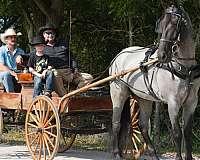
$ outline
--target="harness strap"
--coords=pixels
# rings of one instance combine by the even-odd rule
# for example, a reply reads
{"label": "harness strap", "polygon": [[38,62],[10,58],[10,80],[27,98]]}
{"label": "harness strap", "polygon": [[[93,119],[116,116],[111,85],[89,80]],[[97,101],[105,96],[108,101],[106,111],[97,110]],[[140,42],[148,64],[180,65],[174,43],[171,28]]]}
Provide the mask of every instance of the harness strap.
{"label": "harness strap", "polygon": [[189,97],[192,85],[191,80],[192,82],[191,77],[189,77],[187,81],[187,94],[183,102],[183,105],[185,103],[188,98]]}
{"label": "harness strap", "polygon": [[182,65],[178,64],[179,65],[177,70],[173,65],[172,63],[171,66],[168,64],[162,64],[158,63],[156,66],[159,68],[161,68],[167,70],[171,73],[182,79],[186,80],[189,76],[189,72],[190,70]]}
{"label": "harness strap", "polygon": [[148,72],[148,68],[147,71],[144,71],[140,70],[143,72],[143,76],[146,87],[150,95],[154,97],[155,99],[160,100],[155,93],[152,87],[153,77],[155,72],[155,68],[154,67],[153,73],[151,78],[151,82],[149,84]]}
{"label": "harness strap", "polygon": [[175,70],[172,64],[172,63],[171,61],[168,65],[168,66],[170,69],[170,71],[172,75],[172,79],[174,80],[175,79],[174,74],[175,74]]}

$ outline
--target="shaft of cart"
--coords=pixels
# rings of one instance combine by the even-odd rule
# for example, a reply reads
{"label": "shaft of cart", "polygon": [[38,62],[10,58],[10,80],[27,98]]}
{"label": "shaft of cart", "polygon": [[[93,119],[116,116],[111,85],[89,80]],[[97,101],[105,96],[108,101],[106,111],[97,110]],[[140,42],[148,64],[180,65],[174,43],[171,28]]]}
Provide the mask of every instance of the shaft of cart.
{"label": "shaft of cart", "polygon": [[[62,97],[59,103],[59,108],[62,105],[63,101],[67,98],[83,92],[85,92],[90,89],[90,88],[95,87],[99,85],[115,79],[116,78],[121,77],[119,76],[123,76],[131,72],[138,71],[136,70],[140,69],[140,66],[138,66],[134,67],[136,66],[133,67],[128,69],[112,75],[98,81],[90,84],[78,89],[71,92],[67,94]],[[144,63],[143,66],[146,66],[157,62],[159,60],[156,58],[152,60]]]}

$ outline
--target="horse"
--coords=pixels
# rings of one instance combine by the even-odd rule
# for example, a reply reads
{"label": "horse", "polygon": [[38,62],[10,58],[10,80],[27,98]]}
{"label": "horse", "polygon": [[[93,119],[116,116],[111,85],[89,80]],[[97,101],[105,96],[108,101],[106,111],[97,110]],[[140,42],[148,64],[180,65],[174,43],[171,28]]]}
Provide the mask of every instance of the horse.
{"label": "horse", "polygon": [[[197,64],[195,57],[195,46],[192,37],[192,27],[190,19],[187,13],[183,8],[172,5],[165,9],[164,15],[160,19],[156,30],[161,34],[161,37],[156,52],[153,56],[158,58],[158,63],[148,66],[146,71],[141,71],[142,69],[125,75],[110,82],[110,93],[113,107],[112,126],[112,134],[113,138],[112,142],[113,148],[113,159],[123,159],[122,154],[122,148],[120,148],[120,141],[119,137],[121,129],[123,125],[120,121],[122,117],[122,112],[129,97],[133,94],[139,105],[139,128],[151,154],[151,158],[157,160],[158,158],[157,154],[148,134],[149,121],[152,111],[152,102],[163,102],[167,104],[170,121],[171,123],[176,152],[176,160],[183,160],[181,153],[182,138],[184,138],[185,144],[185,160],[192,160],[192,117],[198,102],[198,92],[200,85],[198,78],[194,79],[191,75],[192,70],[191,68]],[[109,74],[111,75],[141,64],[145,54],[148,50],[148,48],[134,46],[122,50],[114,59],[109,69]],[[183,129],[183,133],[179,123],[179,113],[182,107]]]}

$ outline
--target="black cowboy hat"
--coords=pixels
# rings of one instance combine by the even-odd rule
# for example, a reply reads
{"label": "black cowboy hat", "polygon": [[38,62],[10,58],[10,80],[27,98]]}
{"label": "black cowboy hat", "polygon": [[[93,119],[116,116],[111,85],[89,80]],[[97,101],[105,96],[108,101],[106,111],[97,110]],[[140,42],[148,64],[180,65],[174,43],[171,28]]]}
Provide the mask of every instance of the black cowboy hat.
{"label": "black cowboy hat", "polygon": [[44,42],[43,38],[40,37],[42,36],[37,36],[33,37],[33,38],[30,44],[33,46],[36,45],[41,44],[45,44],[45,40]]}
{"label": "black cowboy hat", "polygon": [[46,25],[39,28],[39,35],[43,36],[43,32],[47,30],[54,30],[55,32],[56,33],[57,33],[57,29],[56,28],[53,24],[49,23],[46,24]]}

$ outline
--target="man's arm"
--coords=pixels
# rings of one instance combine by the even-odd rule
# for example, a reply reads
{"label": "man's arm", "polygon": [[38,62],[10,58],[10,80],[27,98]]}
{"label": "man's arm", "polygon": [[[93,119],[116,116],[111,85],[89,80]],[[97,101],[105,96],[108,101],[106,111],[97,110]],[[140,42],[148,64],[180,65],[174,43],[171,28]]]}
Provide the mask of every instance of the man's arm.
{"label": "man's arm", "polygon": [[0,71],[9,72],[11,72],[9,73],[17,79],[15,80],[19,79],[17,77],[17,74],[6,66],[4,64],[0,63]]}
{"label": "man's arm", "polygon": [[18,48],[18,50],[16,60],[17,65],[18,64],[22,64],[23,60],[22,55],[25,55],[25,53],[22,49]]}
{"label": "man's arm", "polygon": [[17,79],[15,80],[19,79],[17,77],[17,74],[8,67],[5,65],[5,62],[2,50],[0,50],[0,71],[9,72],[11,72],[9,73]]}
{"label": "man's arm", "polygon": [[43,75],[37,72],[31,67],[29,67],[29,72],[36,76],[40,77],[41,79],[43,76]]}
{"label": "man's arm", "polygon": [[0,50],[0,71],[6,71],[10,72],[11,71],[5,64],[5,60],[2,50]]}

